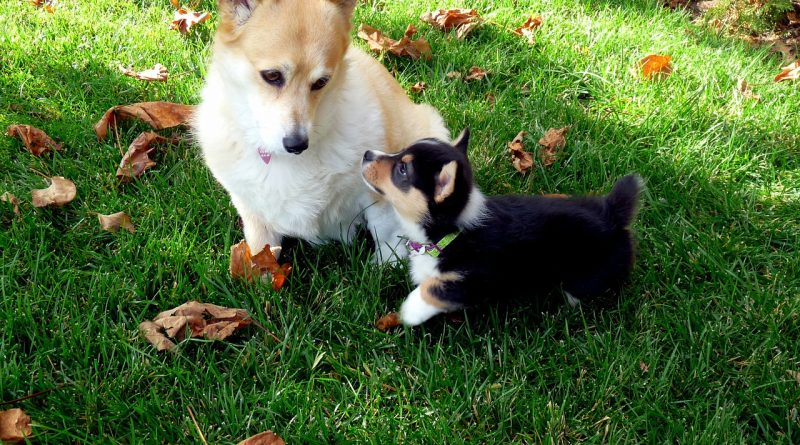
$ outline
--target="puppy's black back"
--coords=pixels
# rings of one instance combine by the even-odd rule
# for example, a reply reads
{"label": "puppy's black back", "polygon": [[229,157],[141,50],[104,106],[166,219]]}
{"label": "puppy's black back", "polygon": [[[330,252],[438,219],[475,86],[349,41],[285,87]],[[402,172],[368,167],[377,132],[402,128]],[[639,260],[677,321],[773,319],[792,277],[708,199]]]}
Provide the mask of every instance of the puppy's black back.
{"label": "puppy's black back", "polygon": [[618,181],[611,192],[603,197],[554,198],[534,196],[502,196],[488,199],[486,217],[480,226],[463,232],[440,256],[439,270],[459,272],[463,277],[462,286],[447,293],[454,303],[467,305],[509,297],[526,297],[560,284],[569,293],[584,300],[618,287],[627,278],[632,267],[634,250],[632,237],[628,228],[635,214],[641,181],[635,176],[626,176]]}

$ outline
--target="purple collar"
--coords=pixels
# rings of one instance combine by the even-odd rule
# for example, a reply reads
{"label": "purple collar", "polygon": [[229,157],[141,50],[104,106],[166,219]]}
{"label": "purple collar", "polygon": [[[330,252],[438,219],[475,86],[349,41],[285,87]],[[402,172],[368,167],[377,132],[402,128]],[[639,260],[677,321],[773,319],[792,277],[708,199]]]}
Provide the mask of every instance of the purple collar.
{"label": "purple collar", "polygon": [[436,243],[420,243],[407,238],[406,245],[412,254],[421,255],[426,254],[434,257],[438,257],[446,247],[456,239],[460,232],[453,232],[455,233],[448,234]]}

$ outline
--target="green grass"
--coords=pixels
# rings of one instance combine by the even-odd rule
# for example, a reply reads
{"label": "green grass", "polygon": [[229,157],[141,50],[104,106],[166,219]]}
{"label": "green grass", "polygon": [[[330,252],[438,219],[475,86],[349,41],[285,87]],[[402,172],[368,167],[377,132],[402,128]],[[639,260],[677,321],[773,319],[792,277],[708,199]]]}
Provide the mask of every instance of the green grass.
{"label": "green grass", "polygon": [[[472,156],[480,185],[487,193],[581,193],[607,190],[620,175],[638,171],[649,185],[636,226],[640,254],[633,278],[614,308],[602,311],[519,307],[467,311],[461,324],[438,318],[419,328],[380,333],[371,326],[377,317],[398,307],[409,288],[405,270],[371,266],[365,246],[298,247],[289,287],[279,292],[228,278],[228,247],[242,238],[235,211],[200,159],[198,147],[188,142],[158,152],[158,166],[130,185],[119,185],[114,176],[121,152],[144,127],[124,124],[118,136],[98,144],[91,126],[112,105],[150,100],[196,103],[215,23],[208,23],[187,37],[166,29],[172,8],[168,1],[61,0],[55,15],[33,9],[25,0],[0,2],[0,126],[24,122],[43,128],[67,149],[35,159],[10,138],[0,137],[0,192],[9,191],[22,200],[22,216],[0,206],[0,403],[63,384],[62,388],[10,406],[21,407],[34,419],[38,443],[200,443],[187,409],[191,406],[209,443],[231,443],[270,428],[292,443],[366,442],[371,443],[800,443],[800,385],[786,371],[800,369],[800,133],[798,82],[772,83],[782,63],[766,51],[692,25],[687,15],[658,7],[655,1],[547,0],[468,2],[493,21],[462,42],[418,22],[419,13],[443,5],[422,1],[359,3],[355,18],[398,37],[411,21],[430,42],[435,56],[428,62],[380,58],[406,88],[425,80],[429,89],[414,98],[439,108],[453,132],[467,125],[473,130]],[[137,333],[138,322],[191,299],[244,308],[281,341],[256,328],[228,342],[187,341],[176,355],[156,353]],[[547,128],[571,125],[564,157],[552,167],[522,176],[512,168],[504,145],[523,129],[530,148]],[[64,175],[77,183],[78,199],[62,209],[33,209],[29,190],[46,186],[41,176]],[[662,82],[642,81],[628,71],[649,52],[673,55],[674,73]],[[158,62],[168,67],[172,77],[166,84],[145,84],[119,75],[118,63],[147,68]],[[139,231],[112,234],[101,231],[95,215],[125,210]],[[534,46],[508,32],[533,12],[544,15]],[[445,73],[475,65],[492,70],[486,81],[466,83],[446,79]],[[731,93],[739,77],[753,84],[760,101],[741,100]],[[494,108],[485,99],[487,92],[497,96]]]}

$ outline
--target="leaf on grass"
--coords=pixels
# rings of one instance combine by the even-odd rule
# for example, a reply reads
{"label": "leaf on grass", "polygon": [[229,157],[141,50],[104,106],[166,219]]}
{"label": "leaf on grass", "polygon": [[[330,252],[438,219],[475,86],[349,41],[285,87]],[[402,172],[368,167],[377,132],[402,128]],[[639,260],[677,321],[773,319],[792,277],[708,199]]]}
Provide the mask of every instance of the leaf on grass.
{"label": "leaf on grass", "polygon": [[457,71],[451,71],[447,73],[446,76],[449,79],[461,79],[463,76],[461,72]]}
{"label": "leaf on grass", "polygon": [[474,29],[482,24],[483,20],[474,9],[438,9],[440,10],[427,12],[420,16],[420,20],[446,32],[456,28],[456,35],[458,39],[463,39]]}
{"label": "leaf on grass", "polygon": [[799,59],[793,63],[782,68],[782,70],[775,78],[775,82],[778,82],[786,80],[797,80],[800,76],[800,59]]}
{"label": "leaf on grass", "polygon": [[237,445],[285,445],[284,440],[279,436],[271,431],[266,431],[250,437],[238,443]]}
{"label": "leaf on grass", "polygon": [[569,195],[565,194],[554,193],[552,194],[544,194],[541,196],[548,198],[564,199],[569,198]]}
{"label": "leaf on grass", "polygon": [[388,330],[401,325],[399,317],[399,313],[393,312],[380,318],[376,323],[376,328],[379,330],[384,332]]}
{"label": "leaf on grass", "polygon": [[409,24],[403,36],[400,40],[395,40],[385,36],[382,32],[368,25],[361,24],[357,36],[366,41],[373,52],[381,53],[387,51],[398,56],[406,56],[415,60],[421,57],[425,59],[430,59],[432,55],[431,47],[425,39],[421,37],[415,41],[411,39],[412,35],[417,31],[413,24]]}
{"label": "leaf on grass", "polygon": [[275,255],[268,244],[257,255],[253,256],[247,243],[244,240],[235,245],[231,246],[229,270],[232,278],[240,278],[250,282],[259,279],[271,278],[272,286],[274,290],[278,290],[282,288],[286,280],[292,269],[291,265],[287,263],[281,264],[278,263]]}
{"label": "leaf on grass", "polygon": [[540,152],[540,156],[542,163],[545,167],[551,166],[556,160],[560,151],[566,144],[565,136],[569,128],[569,126],[558,129],[549,129],[539,141],[539,143],[542,147]]}
{"label": "leaf on grass", "polygon": [[642,361],[640,361],[639,366],[640,369],[642,373],[648,373],[649,371],[649,365]]}
{"label": "leaf on grass", "polygon": [[529,44],[535,44],[535,31],[542,23],[542,16],[535,16],[531,15],[521,26],[513,30],[514,34],[527,38]]}
{"label": "leaf on grass", "polygon": [[30,417],[26,415],[24,411],[18,408],[15,408],[0,412],[0,443],[18,443],[22,442],[32,434],[31,421]]}
{"label": "leaf on grass", "polygon": [[511,142],[508,143],[508,148],[512,158],[512,163],[515,169],[521,173],[526,173],[533,167],[533,157],[531,153],[524,150],[523,140],[527,133],[523,131],[520,131]]}
{"label": "leaf on grass", "polygon": [[739,79],[736,87],[734,91],[744,99],[751,99],[757,101],[761,99],[760,95],[754,94],[748,82],[744,79]]}
{"label": "leaf on grass", "polygon": [[420,93],[426,89],[427,88],[427,84],[425,82],[421,81],[416,83],[410,88],[410,92],[416,93]]}
{"label": "leaf on grass", "polygon": [[98,218],[102,229],[111,232],[117,232],[120,228],[128,231],[131,233],[135,233],[135,228],[129,216],[123,211],[108,215],[98,214]]}
{"label": "leaf on grass", "polygon": [[35,127],[28,125],[11,125],[7,127],[6,136],[18,137],[22,142],[27,150],[37,157],[50,150],[60,151],[62,146],[49,137],[45,132]]}
{"label": "leaf on grass", "polygon": [[645,57],[639,61],[639,67],[644,78],[649,79],[656,79],[666,77],[672,72],[671,61],[671,56],[667,55],[658,55],[652,54]]}
{"label": "leaf on grass", "polygon": [[71,202],[76,197],[76,187],[73,182],[60,176],[51,177],[51,184],[48,188],[32,190],[32,202],[34,207],[54,206],[59,207]]}
{"label": "leaf on grass", "polygon": [[124,154],[116,173],[116,177],[122,181],[127,183],[140,176],[148,169],[156,165],[156,163],[150,159],[149,154],[155,149],[154,145],[160,143],[168,143],[175,144],[181,139],[178,136],[166,137],[161,136],[153,132],[143,132],[130,144],[128,151]]}
{"label": "leaf on grass", "polygon": [[792,370],[787,370],[787,374],[791,377],[794,378],[797,383],[800,384],[800,372]]}
{"label": "leaf on grass", "polygon": [[103,141],[107,136],[109,128],[114,129],[119,121],[134,118],[138,118],[157,130],[188,124],[194,110],[194,106],[165,102],[144,102],[127,105],[121,105],[110,108],[94,126],[94,130],[99,140]]}
{"label": "leaf on grass", "polygon": [[163,65],[156,63],[153,68],[146,70],[137,72],[130,67],[119,66],[120,71],[126,76],[136,78],[134,79],[145,81],[158,81],[165,82],[168,78],[168,74],[167,70]]}
{"label": "leaf on grass", "polygon": [[191,301],[172,309],[161,312],[153,320],[140,323],[139,329],[143,336],[160,351],[174,349],[175,343],[170,339],[183,340],[188,332],[189,336],[193,338],[203,337],[213,340],[223,340],[252,323],[248,313],[242,309],[233,309],[212,304]]}
{"label": "leaf on grass", "polygon": [[54,13],[56,8],[56,0],[31,0],[30,3],[34,6],[38,8],[42,8],[49,13]]}
{"label": "leaf on grass", "polygon": [[9,203],[13,206],[13,210],[15,215],[19,215],[20,213],[19,206],[19,202],[16,196],[9,192],[5,192],[0,197],[0,201]]}
{"label": "leaf on grass", "polygon": [[489,73],[489,72],[477,66],[472,66],[469,71],[468,75],[464,77],[464,81],[480,80],[484,79]]}
{"label": "leaf on grass", "polygon": [[197,12],[187,8],[178,8],[174,13],[174,17],[171,25],[171,29],[175,29],[184,34],[188,33],[192,27],[206,21],[210,18],[210,13],[206,12]]}

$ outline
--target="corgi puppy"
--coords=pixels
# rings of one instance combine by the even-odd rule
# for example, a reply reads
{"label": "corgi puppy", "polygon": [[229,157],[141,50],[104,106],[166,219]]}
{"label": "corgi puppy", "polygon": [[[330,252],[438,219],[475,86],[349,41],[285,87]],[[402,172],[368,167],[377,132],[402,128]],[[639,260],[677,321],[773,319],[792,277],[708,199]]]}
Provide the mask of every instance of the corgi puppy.
{"label": "corgi puppy", "polygon": [[388,71],[379,62],[350,44],[351,17],[357,0],[218,0],[220,20],[200,102],[192,124],[207,167],[226,190],[243,221],[244,237],[255,255],[267,244],[279,247],[285,235],[318,243],[330,240],[350,241],[360,223],[366,223],[378,247],[378,261],[390,260],[398,243],[399,224],[389,204],[360,184],[360,161],[365,149],[378,148],[393,153],[423,137],[449,140],[449,133],[437,111],[428,105],[415,105]]}
{"label": "corgi puppy", "polygon": [[474,184],[472,170],[467,158],[469,131],[465,130],[453,145],[434,139],[423,139],[396,154],[367,151],[362,159],[362,175],[369,188],[391,203],[405,230],[406,244],[411,253],[410,264],[411,277],[416,287],[402,304],[398,318],[406,325],[417,325],[438,314],[477,304],[511,297],[524,298],[560,285],[572,305],[619,287],[630,274],[634,257],[634,242],[629,228],[636,212],[642,181],[637,175],[626,176],[618,180],[610,193],[603,197],[580,197],[502,196],[486,198]]}

